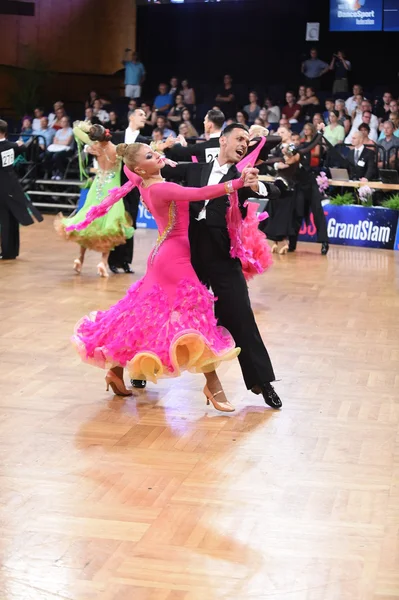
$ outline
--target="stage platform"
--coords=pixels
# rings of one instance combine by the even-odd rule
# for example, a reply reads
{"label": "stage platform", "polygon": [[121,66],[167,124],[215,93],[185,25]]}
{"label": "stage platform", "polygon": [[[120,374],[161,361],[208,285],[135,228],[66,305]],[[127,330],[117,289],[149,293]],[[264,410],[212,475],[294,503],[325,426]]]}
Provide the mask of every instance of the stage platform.
{"label": "stage platform", "polygon": [[107,280],[96,277],[97,254],[90,252],[81,277],[71,270],[78,249],[56,237],[50,216],[42,223],[22,230],[22,252],[18,261],[0,263],[0,411],[1,600],[391,600],[399,598],[399,253],[386,250],[333,245],[327,257],[321,257],[319,244],[299,243],[297,253],[275,258],[272,270],[250,283],[250,293],[259,327],[273,359],[284,408],[276,413],[245,388],[237,361],[220,368],[220,377],[236,412],[226,416],[205,405],[202,376],[184,374],[183,378],[159,383],[124,400],[106,392],[103,371],[81,363],[68,342],[76,322],[89,311],[107,308],[122,297],[128,287],[143,275],[147,257],[157,232],[138,229],[135,242],[135,275],[113,275]]}

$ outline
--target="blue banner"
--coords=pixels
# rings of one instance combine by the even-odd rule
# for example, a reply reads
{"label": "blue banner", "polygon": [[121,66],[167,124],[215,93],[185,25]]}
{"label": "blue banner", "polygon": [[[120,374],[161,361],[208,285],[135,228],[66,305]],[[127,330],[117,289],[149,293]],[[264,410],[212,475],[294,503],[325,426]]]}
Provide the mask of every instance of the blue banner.
{"label": "blue banner", "polygon": [[382,31],[383,0],[330,0],[330,31]]}
{"label": "blue banner", "polygon": [[139,210],[137,220],[137,228],[157,229],[157,225],[152,215],[144,206],[140,201]]}
{"label": "blue banner", "polygon": [[[352,205],[346,206],[337,206],[328,204],[323,207],[326,216],[328,236],[332,244],[368,247],[399,250],[399,233],[398,229],[399,211],[376,207],[365,207]],[[300,231],[299,240],[304,241],[317,241],[317,234],[312,214],[311,216],[310,225],[303,224]]]}

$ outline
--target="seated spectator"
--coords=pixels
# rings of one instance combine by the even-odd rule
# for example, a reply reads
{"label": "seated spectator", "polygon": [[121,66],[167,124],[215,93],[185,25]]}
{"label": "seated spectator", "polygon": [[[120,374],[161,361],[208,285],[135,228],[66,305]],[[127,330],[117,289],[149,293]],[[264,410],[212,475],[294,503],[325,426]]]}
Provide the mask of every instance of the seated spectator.
{"label": "seated spectator", "polygon": [[363,89],[361,85],[357,84],[356,84],[354,85],[353,86],[353,95],[350,97],[344,102],[347,114],[351,115],[354,110],[356,109],[357,105],[357,103],[356,96],[361,95],[363,98]]}
{"label": "seated spectator", "polygon": [[[52,128],[57,119],[56,112],[57,114],[57,110],[62,109],[60,108],[64,109],[64,104],[62,101],[58,101],[54,103],[53,108],[53,112],[51,112],[48,116],[49,122],[49,126]],[[64,111],[62,116],[66,115],[65,114],[65,111]]]}
{"label": "seated spectator", "polygon": [[239,111],[237,111],[236,116],[236,122],[243,125],[247,126],[248,124],[248,114],[245,110]]}
{"label": "seated spectator", "polygon": [[136,110],[137,106],[137,102],[136,99],[130,99],[128,103],[127,112],[128,113],[132,111]]}
{"label": "seated spectator", "polygon": [[276,125],[277,126],[281,117],[281,110],[270,97],[265,97],[264,107],[266,110],[266,117],[265,121],[272,125]]}
{"label": "seated spectator", "polygon": [[299,147],[301,143],[301,137],[299,133],[292,133],[291,138],[291,140],[295,147]]}
{"label": "seated spectator", "polygon": [[318,125],[324,123],[321,113],[315,113],[313,117],[312,122],[315,128],[317,128]]}
{"label": "seated spectator", "polygon": [[266,127],[265,122],[262,118],[258,117],[255,120],[254,125],[256,126],[260,126],[265,128]]}
{"label": "seated spectator", "polygon": [[299,100],[306,100],[306,86],[304,85],[300,85],[298,89],[298,93],[297,98]]}
{"label": "seated spectator", "polygon": [[259,105],[258,99],[258,95],[255,91],[249,92],[249,103],[244,106],[244,110],[248,115],[248,125],[252,125],[257,117],[258,117],[261,109]]}
{"label": "seated spectator", "polygon": [[117,113],[116,111],[110,111],[109,116],[109,120],[107,124],[106,124],[108,129],[113,133],[115,132],[122,131],[123,128]]}
{"label": "seated spectator", "polygon": [[389,109],[391,113],[398,113],[399,111],[399,106],[398,101],[394,99],[393,101],[392,99],[389,105]]}
{"label": "seated spectator", "polygon": [[235,117],[237,106],[236,93],[233,87],[232,83],[233,81],[230,75],[226,74],[224,77],[223,86],[216,96],[215,101],[219,104],[222,111],[228,119]]}
{"label": "seated spectator", "polygon": [[183,97],[184,104],[188,107],[194,110],[196,104],[196,100],[195,91],[189,84],[188,79],[184,79],[181,84],[182,88],[180,92]]}
{"label": "seated spectator", "polygon": [[349,134],[344,142],[350,144],[353,135],[358,129],[361,123],[364,122],[370,125],[370,138],[377,142],[377,134],[379,122],[377,117],[371,113],[371,103],[367,100],[363,100],[361,104],[362,114],[357,116],[352,122],[352,127]]}
{"label": "seated spectator", "polygon": [[[388,120],[392,122],[394,127],[394,136],[399,138],[399,113],[391,113],[389,114],[389,118]],[[384,126],[384,122],[381,126],[381,132],[378,139],[378,142],[383,139],[385,138]]]}
{"label": "seated spectator", "polygon": [[[291,91],[286,93],[286,102],[287,104],[283,107],[282,112],[282,117],[286,119],[290,123],[297,123],[301,113],[301,107],[296,101],[295,97]],[[281,120],[280,123],[281,126]]]}
{"label": "seated spectator", "polygon": [[186,140],[191,137],[193,137],[190,133],[188,126],[186,122],[182,122],[179,126],[179,130],[178,128],[179,133],[179,137],[181,136]]}
{"label": "seated spectator", "polygon": [[22,120],[21,134],[19,138],[19,142],[21,142],[25,145],[29,144],[32,140],[33,129],[32,128],[32,121],[30,117],[24,117],[23,122]]}
{"label": "seated spectator", "polygon": [[366,146],[374,146],[377,144],[372,140],[371,140],[369,136],[370,132],[370,126],[366,123],[362,123],[359,127],[359,131],[362,133],[363,137],[363,144]]}
{"label": "seated spectator", "polygon": [[177,94],[175,98],[175,104],[170,110],[168,114],[168,119],[172,122],[177,124],[177,125],[181,123],[182,121],[182,113],[186,108],[186,107],[183,102],[183,98],[182,94]]}
{"label": "seated spectator", "polygon": [[167,127],[167,124],[166,117],[162,115],[159,115],[156,120],[156,129],[157,129],[161,130],[162,134],[164,140],[168,138],[169,136],[176,137],[176,133],[174,131]]}
{"label": "seated spectator", "polygon": [[94,116],[94,112],[92,107],[89,107],[85,109],[85,117],[84,121],[86,122],[90,122],[93,125],[97,124],[101,124],[98,118]]}
{"label": "seated spectator", "polygon": [[374,179],[376,174],[375,161],[375,154],[373,150],[370,150],[364,147],[363,136],[360,131],[355,131],[352,136],[351,143],[353,147],[350,151],[348,156],[349,168],[349,173],[352,180],[358,180],[366,182]]}
{"label": "seated spectator", "polygon": [[197,131],[191,122],[191,115],[190,111],[186,108],[182,111],[182,123],[184,123],[187,125],[189,133],[189,137],[198,137],[199,135]]}
{"label": "seated spectator", "polygon": [[350,116],[351,116],[352,120],[354,120],[357,116],[362,114],[362,104],[364,100],[364,98],[362,94],[358,94],[355,98],[356,105]]}
{"label": "seated spectator", "polygon": [[164,139],[164,133],[163,129],[162,129],[158,127],[155,127],[152,133],[152,138],[154,142],[162,142]]}
{"label": "seated spectator", "polygon": [[331,111],[335,110],[335,103],[333,99],[330,98],[325,100],[325,106],[326,110],[323,113],[323,119],[326,124],[330,123],[329,122],[329,118]]}
{"label": "seated spectator", "polygon": [[89,108],[89,107],[93,108],[94,106],[94,101],[100,98],[95,90],[91,90],[87,99],[85,103],[85,108]]}
{"label": "seated spectator", "polygon": [[302,107],[302,118],[306,121],[312,121],[313,117],[315,113],[320,112],[320,102],[317,96],[313,87],[306,87],[306,99],[300,100],[296,103]]}
{"label": "seated spectator", "polygon": [[145,136],[151,136],[154,124],[152,118],[152,112],[151,107],[148,103],[144,102],[141,105],[141,109],[144,111],[145,115],[145,125],[143,129],[142,134]]}
{"label": "seated spectator", "polygon": [[58,130],[62,128],[62,119],[67,116],[64,108],[63,106],[58,108],[57,108],[55,112],[55,118],[52,122],[49,118],[49,123],[50,127],[56,130]]}
{"label": "seated spectator", "polygon": [[62,179],[68,157],[72,155],[74,143],[73,131],[70,125],[68,117],[64,116],[61,120],[61,129],[57,130],[54,137],[53,143],[48,146],[45,157],[45,165],[48,176],[52,173],[52,179],[57,180]]}
{"label": "seated spectator", "polygon": [[36,107],[34,110],[34,118],[32,122],[32,128],[33,132],[38,132],[41,128],[41,120],[44,115],[44,109],[41,107]]}
{"label": "seated spectator", "polygon": [[351,128],[351,120],[349,116],[346,111],[345,101],[342,99],[337,99],[335,102],[335,110],[337,110],[339,114],[339,118],[338,120],[339,124],[343,126],[345,130],[345,134],[348,135]]}
{"label": "seated spectator", "polygon": [[44,151],[52,144],[56,131],[48,126],[48,117],[43,116],[40,121],[40,129],[34,133],[39,137],[39,145],[40,149]]}
{"label": "seated spectator", "polygon": [[373,112],[378,118],[382,122],[389,120],[390,108],[390,104],[393,99],[391,92],[385,92],[381,101],[376,100],[373,108]]}
{"label": "seated spectator", "polygon": [[[304,127],[303,132],[304,136],[301,143],[309,143],[313,139],[316,134],[316,127],[311,123],[306,123]],[[318,168],[320,164],[320,145],[318,145],[311,150],[310,166],[313,168]]]}
{"label": "seated spectator", "polygon": [[179,82],[177,77],[172,77],[170,81],[170,88],[169,93],[175,100],[175,98],[179,91]]}
{"label": "seated spectator", "polygon": [[98,118],[101,124],[103,125],[109,121],[109,113],[103,109],[103,106],[101,100],[97,99],[95,101],[94,99],[93,110],[94,116]]}
{"label": "seated spectator", "polygon": [[338,111],[332,109],[329,114],[329,123],[324,129],[323,134],[330,144],[334,146],[340,143],[343,143],[345,138],[345,131],[343,126],[339,124],[338,119],[339,115]]}
{"label": "seated spectator", "polygon": [[[384,138],[378,141],[379,145],[383,147],[386,153],[386,157],[389,162],[389,167],[393,168],[395,164],[396,152],[391,151],[392,148],[399,148],[399,138],[394,135],[394,124],[390,121],[385,121],[384,124]],[[379,157],[378,167],[383,168],[384,166],[382,153],[380,152]]]}
{"label": "seated spectator", "polygon": [[156,114],[163,115],[168,113],[173,104],[173,98],[168,92],[168,86],[162,82],[159,86],[159,94],[155,98],[153,106],[153,110]]}
{"label": "seated spectator", "polygon": [[283,115],[279,122],[279,127],[284,127],[290,131],[291,131],[291,122]]}

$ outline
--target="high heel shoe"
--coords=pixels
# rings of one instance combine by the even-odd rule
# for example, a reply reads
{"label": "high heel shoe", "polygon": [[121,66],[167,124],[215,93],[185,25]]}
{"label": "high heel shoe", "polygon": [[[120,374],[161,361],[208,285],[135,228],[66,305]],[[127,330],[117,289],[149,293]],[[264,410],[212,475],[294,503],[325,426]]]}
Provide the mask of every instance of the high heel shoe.
{"label": "high heel shoe", "polygon": [[227,400],[223,402],[218,402],[215,398],[218,394],[223,394],[223,390],[219,390],[214,394],[211,393],[207,385],[206,384],[203,391],[205,395],[207,400],[206,404],[208,405],[212,403],[215,409],[224,412],[234,412],[235,410],[234,406]]}
{"label": "high heel shoe", "polygon": [[271,248],[271,252],[273,253],[277,253],[278,251],[278,244],[274,244]]}
{"label": "high heel shoe", "polygon": [[132,391],[127,389],[124,384],[123,380],[116,376],[112,371],[108,371],[108,372],[105,378],[106,384],[106,391],[109,391],[110,386],[115,395],[122,396],[132,396]]}
{"label": "high heel shoe", "polygon": [[97,265],[97,272],[100,277],[109,277],[109,274],[105,265],[102,262]]}
{"label": "high heel shoe", "polygon": [[80,259],[75,259],[74,261],[74,265],[73,267],[76,273],[80,274],[81,272],[82,267],[82,263]]}
{"label": "high heel shoe", "polygon": [[288,244],[286,244],[281,248],[280,249],[278,253],[281,255],[287,254],[288,250],[289,250],[289,248]]}

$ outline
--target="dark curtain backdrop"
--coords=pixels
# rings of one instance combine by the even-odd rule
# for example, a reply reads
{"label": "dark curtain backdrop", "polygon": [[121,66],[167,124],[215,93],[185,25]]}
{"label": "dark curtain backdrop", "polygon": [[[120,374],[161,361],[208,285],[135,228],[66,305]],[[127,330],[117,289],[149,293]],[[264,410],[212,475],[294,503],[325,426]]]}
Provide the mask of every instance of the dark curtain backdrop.
{"label": "dark curtain backdrop", "polygon": [[[358,80],[370,89],[390,84],[396,91],[399,67],[394,50],[399,40],[399,33],[329,33],[329,0],[266,0],[256,1],[244,0],[232,4],[215,3],[139,6],[137,10],[137,32],[139,52],[148,72],[145,94],[151,97],[157,84],[175,74],[181,78],[188,77],[198,89],[199,84],[203,95],[200,101],[207,102],[213,97],[214,86],[218,87],[225,73],[229,72],[244,95],[252,86],[260,91],[267,90],[275,95],[281,95],[287,87],[295,87],[301,80],[300,65],[312,44],[305,41],[306,21],[321,22],[320,42],[316,44],[320,58],[329,61],[333,52],[342,47],[353,64],[352,83]],[[332,78],[328,74],[324,80],[326,90],[331,89]]]}

